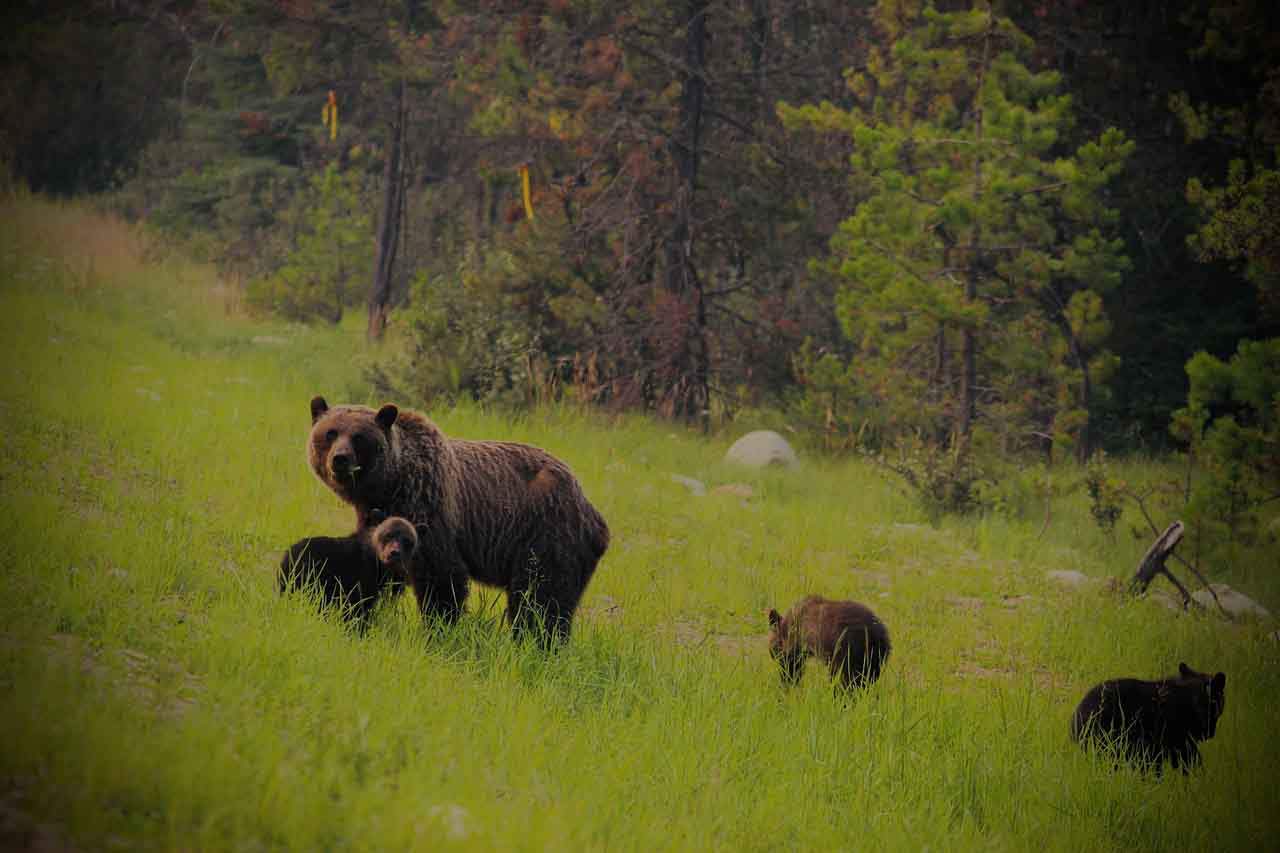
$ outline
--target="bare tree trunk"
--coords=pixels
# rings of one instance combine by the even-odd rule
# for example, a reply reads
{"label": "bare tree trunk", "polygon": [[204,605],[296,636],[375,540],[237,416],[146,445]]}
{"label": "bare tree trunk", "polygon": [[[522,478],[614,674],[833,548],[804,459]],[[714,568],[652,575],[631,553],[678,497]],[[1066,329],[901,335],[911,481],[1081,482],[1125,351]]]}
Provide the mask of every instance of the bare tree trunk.
{"label": "bare tree trunk", "polygon": [[663,391],[670,396],[665,407],[676,417],[701,420],[706,427],[708,411],[708,353],[706,341],[706,317],[703,288],[693,264],[692,254],[693,236],[691,224],[700,154],[701,132],[706,86],[705,76],[706,18],[707,0],[687,0],[684,9],[682,92],[678,125],[671,141],[670,150],[677,170],[671,229],[667,240],[663,286],[681,308],[690,310],[682,340],[667,342],[675,351],[662,354],[667,364],[665,379],[670,385]]}
{"label": "bare tree trunk", "polygon": [[1175,521],[1160,535],[1150,547],[1141,562],[1130,583],[1130,589],[1135,594],[1143,594],[1156,576],[1162,574],[1171,581],[1182,595],[1184,608],[1190,605],[1200,606],[1181,583],[1167,568],[1166,561],[1180,542],[1184,534],[1184,526],[1181,521]]}
{"label": "bare tree trunk", "polygon": [[[966,445],[971,432],[976,408],[976,334],[971,325],[966,324],[962,333],[962,356],[960,392],[960,410],[958,420],[959,439]],[[983,194],[983,157],[984,113],[981,101],[986,72],[990,61],[991,36],[994,23],[993,18],[984,37],[982,61],[979,68],[974,107],[975,127],[974,198],[979,202]],[[977,288],[980,271],[982,233],[980,223],[975,223],[970,245],[964,291],[965,303],[971,303],[977,299]]]}
{"label": "bare tree trunk", "polygon": [[367,339],[371,341],[380,339],[386,326],[394,265],[397,254],[403,204],[404,184],[403,153],[406,118],[406,89],[403,79],[398,79],[393,85],[394,114],[389,127],[383,174],[383,196],[377,234],[377,246],[372,285],[368,305]]}

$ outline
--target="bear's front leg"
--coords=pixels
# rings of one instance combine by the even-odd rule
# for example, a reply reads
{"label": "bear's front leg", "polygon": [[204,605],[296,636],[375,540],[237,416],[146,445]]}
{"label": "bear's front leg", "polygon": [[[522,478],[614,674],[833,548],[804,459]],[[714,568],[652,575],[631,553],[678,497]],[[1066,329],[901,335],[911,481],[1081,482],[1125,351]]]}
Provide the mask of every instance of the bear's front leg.
{"label": "bear's front leg", "polygon": [[[420,547],[413,561],[411,581],[421,614],[425,617],[439,618],[449,624],[455,623],[463,611],[469,591],[469,576],[460,555],[455,547],[438,545],[439,536],[427,547]],[[419,526],[420,533],[427,529]]]}
{"label": "bear's front leg", "polygon": [[1201,755],[1195,742],[1188,738],[1182,745],[1170,750],[1172,768],[1179,769],[1186,775],[1201,764]]}

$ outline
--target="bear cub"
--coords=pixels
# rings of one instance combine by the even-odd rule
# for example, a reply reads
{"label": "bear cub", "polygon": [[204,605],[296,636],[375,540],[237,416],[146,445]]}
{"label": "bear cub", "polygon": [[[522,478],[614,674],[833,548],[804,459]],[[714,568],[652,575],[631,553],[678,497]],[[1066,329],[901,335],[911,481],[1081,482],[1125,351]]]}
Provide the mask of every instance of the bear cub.
{"label": "bear cub", "polygon": [[1112,746],[1120,757],[1146,770],[1153,769],[1159,776],[1164,760],[1185,773],[1201,762],[1197,743],[1212,738],[1225,705],[1225,673],[1211,675],[1192,670],[1184,663],[1179,663],[1179,674],[1163,680],[1153,681],[1125,678],[1105,681],[1088,691],[1076,709],[1071,724],[1071,736],[1082,745]]}
{"label": "bear cub", "polygon": [[306,537],[293,544],[283,555],[278,576],[278,586],[281,593],[311,585],[318,587],[323,607],[338,607],[345,617],[365,626],[383,588],[398,593],[407,581],[411,563],[417,548],[417,536],[413,525],[401,517],[386,518],[382,513],[374,512],[368,518],[376,526],[363,528],[346,537]]}
{"label": "bear cub", "polygon": [[882,621],[865,605],[851,601],[837,601],[811,595],[803,598],[784,616],[771,608],[768,615],[770,627],[769,638],[770,655],[781,665],[783,685],[794,685],[800,681],[806,657],[814,656],[826,663],[838,688],[863,688],[877,679],[891,649],[888,630]]}

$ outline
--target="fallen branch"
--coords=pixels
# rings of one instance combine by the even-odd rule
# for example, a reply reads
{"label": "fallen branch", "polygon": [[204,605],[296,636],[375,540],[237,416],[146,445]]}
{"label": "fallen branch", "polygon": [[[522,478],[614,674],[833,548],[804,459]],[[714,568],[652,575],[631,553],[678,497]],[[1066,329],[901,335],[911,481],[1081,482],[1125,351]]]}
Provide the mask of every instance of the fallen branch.
{"label": "fallen branch", "polygon": [[[1170,553],[1170,555],[1191,572],[1201,583],[1204,589],[1208,591],[1224,618],[1231,619],[1231,615],[1222,604],[1218,597],[1216,592],[1206,579],[1200,572],[1197,567],[1179,555]],[[1124,493],[1136,502],[1141,512],[1153,533],[1158,533],[1158,529],[1147,509],[1144,496],[1125,488]],[[1181,589],[1176,580],[1166,570],[1165,574]]]}
{"label": "fallen branch", "polygon": [[1183,537],[1185,529],[1181,521],[1176,521],[1160,534],[1144,556],[1130,583],[1130,588],[1133,593],[1139,595],[1145,593],[1151,582],[1159,575],[1164,575],[1182,593],[1184,610],[1188,605],[1203,607],[1189,593],[1177,578],[1167,568],[1166,561]]}

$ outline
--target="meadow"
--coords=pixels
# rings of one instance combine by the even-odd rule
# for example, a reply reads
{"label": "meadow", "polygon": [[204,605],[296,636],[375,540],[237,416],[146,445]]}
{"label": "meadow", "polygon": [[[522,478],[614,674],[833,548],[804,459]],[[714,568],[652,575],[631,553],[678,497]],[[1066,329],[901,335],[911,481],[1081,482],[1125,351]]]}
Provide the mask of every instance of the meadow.
{"label": "meadow", "polygon": [[[720,461],[738,431],[708,437],[667,423],[553,407],[515,418],[466,406],[429,411],[449,435],[536,443],[568,461],[611,526],[614,541],[588,589],[571,644],[552,656],[510,640],[497,595],[476,594],[457,626],[422,625],[408,596],[382,607],[368,636],[358,637],[299,597],[279,597],[274,578],[281,550],[301,535],[349,533],[352,515],[308,470],[304,453],[310,396],[376,405],[361,370],[379,356],[363,342],[362,317],[328,328],[251,319],[210,270],[166,253],[130,227],[80,206],[15,195],[0,202],[0,422],[4,451],[0,479],[0,847],[47,844],[66,849],[532,849],[1273,850],[1280,818],[1280,647],[1271,624],[1232,624],[1107,592],[1103,578],[1130,576],[1149,540],[1100,532],[1079,491],[1058,500],[1049,523],[991,515],[929,523],[897,483],[864,461],[804,458],[798,470],[750,472]],[[1228,674],[1226,712],[1196,774],[1150,777],[1094,759],[1069,740],[1068,718],[1084,691],[1107,676],[1163,677],[1179,663]],[[835,698],[823,669],[812,662],[800,688],[785,692],[765,648],[766,612],[811,591],[866,601],[888,624],[895,646],[882,680],[849,704]],[[1245,591],[1280,612],[1280,566],[1235,567]],[[691,495],[672,473],[753,492]],[[1069,589],[1045,577],[1053,569],[1078,570],[1099,582]],[[1159,462],[1127,461],[1126,477],[1157,477]]]}

